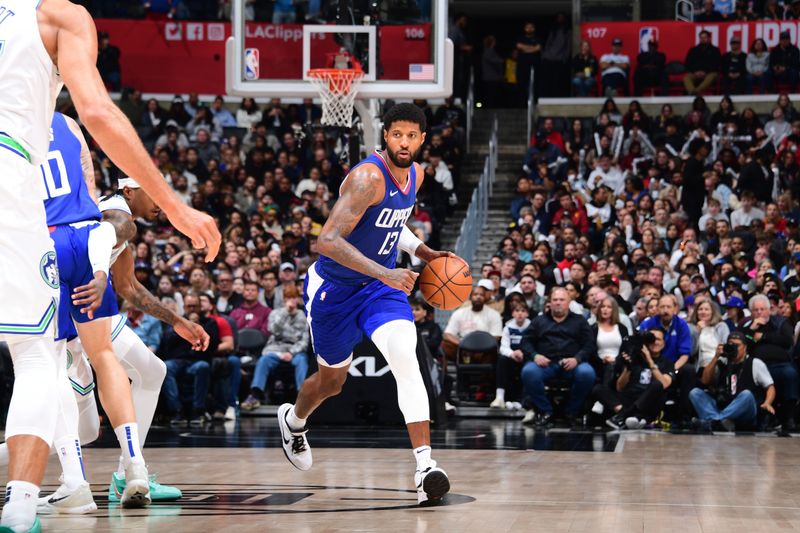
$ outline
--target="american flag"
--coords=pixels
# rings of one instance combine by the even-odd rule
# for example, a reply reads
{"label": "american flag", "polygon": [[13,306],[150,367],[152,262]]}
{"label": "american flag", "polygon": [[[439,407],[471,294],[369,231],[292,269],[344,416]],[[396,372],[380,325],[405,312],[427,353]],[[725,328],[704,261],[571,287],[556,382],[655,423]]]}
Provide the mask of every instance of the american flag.
{"label": "american flag", "polygon": [[409,64],[409,80],[416,81],[434,81],[434,64]]}

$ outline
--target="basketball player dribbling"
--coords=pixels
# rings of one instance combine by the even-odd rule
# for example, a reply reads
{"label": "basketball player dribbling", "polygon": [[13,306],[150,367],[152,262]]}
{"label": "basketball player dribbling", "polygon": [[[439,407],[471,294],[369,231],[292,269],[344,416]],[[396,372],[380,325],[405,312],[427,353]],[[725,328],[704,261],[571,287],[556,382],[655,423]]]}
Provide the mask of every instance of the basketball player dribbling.
{"label": "basketball player dribbling", "polygon": [[0,338],[9,344],[16,378],[5,433],[9,451],[8,480],[0,525],[0,532],[24,532],[41,530],[36,515],[38,497],[60,409],[58,387],[69,382],[61,375],[54,340],[54,319],[58,302],[59,279],[54,249],[46,225],[38,165],[47,159],[50,124],[62,79],[70,90],[71,98],[86,127],[111,159],[128,175],[136,175],[143,188],[166,213],[173,225],[191,238],[196,248],[207,248],[207,261],[216,257],[221,237],[212,218],[183,204],[163,180],[127,119],[111,100],[96,68],[97,40],[95,25],[85,9],[65,0],[0,0],[0,177]]}
{"label": "basketball player dribbling", "polygon": [[431,457],[428,398],[416,356],[417,335],[407,297],[413,289],[418,273],[395,267],[399,248],[428,262],[440,256],[453,256],[450,252],[433,251],[413,235],[406,223],[414,208],[416,193],[425,177],[421,167],[415,160],[425,139],[426,120],[422,111],[414,104],[397,104],[384,117],[385,152],[377,151],[352,168],[340,189],[340,195],[318,238],[319,260],[310,267],[305,281],[304,300],[313,346],[320,369],[303,383],[295,405],[283,404],[277,412],[284,452],[291,463],[301,471],[312,467],[312,455],[306,436],[306,419],[327,398],[338,394],[347,376],[354,346],[367,334],[384,356],[397,382],[398,402],[406,423],[417,464],[415,482],[419,503],[436,502],[449,491],[449,478]]}

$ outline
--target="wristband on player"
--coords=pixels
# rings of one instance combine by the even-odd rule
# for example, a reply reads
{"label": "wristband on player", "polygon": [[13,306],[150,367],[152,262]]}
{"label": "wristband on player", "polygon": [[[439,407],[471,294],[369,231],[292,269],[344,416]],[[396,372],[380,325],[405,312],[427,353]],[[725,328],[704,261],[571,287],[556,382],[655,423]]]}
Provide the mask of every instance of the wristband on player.
{"label": "wristband on player", "polygon": [[418,247],[424,243],[421,240],[417,238],[411,230],[407,226],[403,226],[398,241],[398,247],[413,257]]}

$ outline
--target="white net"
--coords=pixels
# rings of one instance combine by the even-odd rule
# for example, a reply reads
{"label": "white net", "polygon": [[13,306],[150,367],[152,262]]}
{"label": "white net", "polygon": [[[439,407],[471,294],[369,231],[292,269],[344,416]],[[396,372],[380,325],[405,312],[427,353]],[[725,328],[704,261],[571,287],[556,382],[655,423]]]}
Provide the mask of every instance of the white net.
{"label": "white net", "polygon": [[311,82],[318,88],[322,101],[322,111],[321,123],[324,125],[344,127],[352,127],[352,121],[354,101],[358,91],[359,86],[364,75],[363,71],[352,69],[313,69],[308,72]]}

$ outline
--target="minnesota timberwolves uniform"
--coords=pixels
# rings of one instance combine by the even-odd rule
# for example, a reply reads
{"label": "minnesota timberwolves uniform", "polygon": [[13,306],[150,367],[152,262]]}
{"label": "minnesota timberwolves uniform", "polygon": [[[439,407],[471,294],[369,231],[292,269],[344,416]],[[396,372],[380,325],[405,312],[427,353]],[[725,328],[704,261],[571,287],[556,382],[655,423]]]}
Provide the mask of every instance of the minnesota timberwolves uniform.
{"label": "minnesota timberwolves uniform", "polygon": [[[88,315],[80,313],[80,309],[72,304],[71,296],[75,288],[89,283],[94,277],[88,254],[89,233],[101,222],[101,212],[87,190],[81,164],[81,143],[69,128],[64,116],[55,112],[51,126],[51,141],[47,159],[40,167],[46,190],[45,210],[51,237],[54,242],[60,278],[60,303],[58,311],[58,329],[56,340],[68,339],[77,335],[72,320],[82,323],[89,322]],[[118,313],[116,298],[109,280],[100,307],[94,313],[94,318],[111,317]]]}
{"label": "minnesota timberwolves uniform", "polygon": [[[370,337],[379,326],[394,320],[414,320],[406,294],[388,286],[382,282],[341,265],[326,256],[320,256],[319,260],[311,266],[304,282],[304,301],[314,350],[321,363],[331,367],[343,366],[349,362],[353,347],[361,341],[364,334]],[[389,269],[395,268],[398,250],[397,245],[400,233],[413,210],[416,193],[416,165],[409,167],[409,178],[405,187],[401,187],[391,174],[381,152],[377,151],[351,169],[367,163],[375,164],[384,176],[385,196],[379,204],[369,207],[346,240],[368,258]]]}

